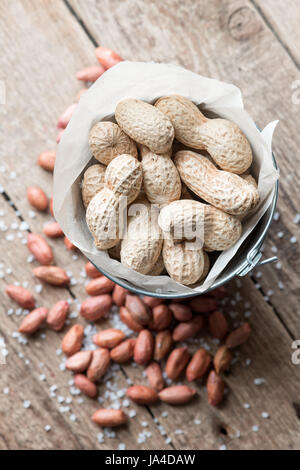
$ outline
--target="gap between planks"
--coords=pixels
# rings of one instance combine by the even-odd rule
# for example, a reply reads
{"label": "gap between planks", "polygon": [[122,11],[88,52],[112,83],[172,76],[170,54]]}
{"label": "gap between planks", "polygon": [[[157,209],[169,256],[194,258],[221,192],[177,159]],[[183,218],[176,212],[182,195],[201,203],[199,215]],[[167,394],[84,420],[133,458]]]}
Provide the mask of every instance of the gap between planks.
{"label": "gap between planks", "polygon": [[281,46],[285,51],[298,70],[300,69],[300,65],[298,61],[288,46],[274,28],[261,8],[257,3],[256,0],[249,0],[250,2],[253,6],[265,24],[266,26],[271,32],[275,38]]}

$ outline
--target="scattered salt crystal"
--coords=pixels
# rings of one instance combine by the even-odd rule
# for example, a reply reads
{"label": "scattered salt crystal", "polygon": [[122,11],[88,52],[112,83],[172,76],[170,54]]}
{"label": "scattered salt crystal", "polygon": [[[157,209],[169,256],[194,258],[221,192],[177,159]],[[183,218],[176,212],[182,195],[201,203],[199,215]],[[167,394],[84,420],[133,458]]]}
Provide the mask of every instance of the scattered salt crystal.
{"label": "scattered salt crystal", "polygon": [[104,433],[101,432],[97,434],[97,437],[98,443],[104,443]]}
{"label": "scattered salt crystal", "polygon": [[34,219],[36,217],[36,213],[32,210],[29,210],[28,212],[28,216],[29,218]]}
{"label": "scattered salt crystal", "polygon": [[136,416],[136,411],[134,409],[130,409],[132,410],[129,410],[128,414],[130,418],[132,418]]}
{"label": "scattered salt crystal", "polygon": [[273,295],[274,293],[274,291],[270,289],[270,290],[267,291],[267,296],[269,296],[269,297]]}
{"label": "scattered salt crystal", "polygon": [[58,403],[63,403],[65,400],[63,396],[59,396],[57,397]]}
{"label": "scattered salt crystal", "polygon": [[249,403],[244,403],[243,406],[245,409],[250,409],[250,407],[251,407]]}
{"label": "scattered salt crystal", "polygon": [[273,253],[277,253],[278,251],[277,247],[276,246],[272,246],[271,249],[271,250]]}
{"label": "scattered salt crystal", "polygon": [[39,378],[41,382],[42,381],[45,381],[46,380],[46,376],[43,374],[41,374]]}
{"label": "scattered salt crystal", "polygon": [[297,243],[297,240],[296,236],[292,236],[290,239],[290,243],[294,244]]}
{"label": "scattered salt crystal", "polygon": [[9,392],[9,387],[5,387],[3,390],[3,393],[7,395]]}
{"label": "scattered salt crystal", "polygon": [[298,224],[300,221],[300,213],[297,213],[293,220],[294,224]]}
{"label": "scattered salt crystal", "polygon": [[118,447],[118,450],[126,450],[126,446],[125,443],[120,443]]}
{"label": "scattered salt crystal", "polygon": [[263,378],[255,378],[253,382],[255,385],[261,385],[265,383],[265,379]]}
{"label": "scattered salt crystal", "polygon": [[284,289],[284,284],[280,281],[279,280],[278,285],[279,289],[282,290]]}
{"label": "scattered salt crystal", "polygon": [[267,419],[269,418],[269,413],[265,412],[262,412],[261,414],[262,418]]}
{"label": "scattered salt crystal", "polygon": [[254,432],[258,432],[259,430],[259,426],[255,425],[253,426],[252,427],[252,431]]}
{"label": "scattered salt crystal", "polygon": [[280,217],[280,214],[277,210],[274,214],[273,219],[276,221],[278,221]]}
{"label": "scattered salt crystal", "polygon": [[59,356],[62,354],[62,350],[63,349],[59,348],[57,349],[56,350],[56,355]]}
{"label": "scattered salt crystal", "polygon": [[261,271],[257,271],[259,272],[255,273],[255,277],[258,279],[262,277],[262,272]]}
{"label": "scattered salt crystal", "polygon": [[246,367],[247,366],[250,366],[251,364],[251,359],[249,358],[247,358],[245,362]]}
{"label": "scattered salt crystal", "polygon": [[28,400],[24,400],[23,405],[25,409],[27,409],[31,407],[31,402]]}
{"label": "scattered salt crystal", "polygon": [[122,404],[125,408],[126,407],[130,406],[130,401],[128,399],[124,399]]}
{"label": "scattered salt crystal", "polygon": [[201,420],[197,418],[194,419],[194,424],[199,425],[201,424]]}
{"label": "scattered salt crystal", "polygon": [[149,425],[147,421],[144,421],[141,423],[142,427],[147,427]]}
{"label": "scattered salt crystal", "polygon": [[184,434],[184,431],[180,429],[176,429],[174,433],[176,434],[174,435],[179,435]]}
{"label": "scattered salt crystal", "polygon": [[224,444],[220,446],[219,449],[219,450],[223,451],[221,450],[227,450],[227,448],[225,444]]}
{"label": "scattered salt crystal", "polygon": [[172,441],[170,437],[167,437],[165,440],[165,444],[170,444]]}
{"label": "scattered salt crystal", "polygon": [[77,420],[77,416],[75,414],[71,414],[70,416],[70,420],[74,422]]}
{"label": "scattered salt crystal", "polygon": [[46,425],[44,428],[44,429],[46,432],[50,432],[51,430],[51,426],[50,425]]}
{"label": "scattered salt crystal", "polygon": [[282,266],[280,261],[276,263],[275,266],[276,269],[280,270]]}
{"label": "scattered salt crystal", "polygon": [[43,285],[41,284],[37,284],[35,287],[36,294],[37,292],[38,294],[42,292],[43,289]]}
{"label": "scattered salt crystal", "polygon": [[70,407],[68,406],[61,406],[60,405],[59,410],[62,414],[65,413],[69,412],[70,411]]}
{"label": "scattered salt crystal", "polygon": [[26,223],[28,222],[22,221],[19,228],[20,228],[21,231],[25,231],[29,229],[29,225]]}

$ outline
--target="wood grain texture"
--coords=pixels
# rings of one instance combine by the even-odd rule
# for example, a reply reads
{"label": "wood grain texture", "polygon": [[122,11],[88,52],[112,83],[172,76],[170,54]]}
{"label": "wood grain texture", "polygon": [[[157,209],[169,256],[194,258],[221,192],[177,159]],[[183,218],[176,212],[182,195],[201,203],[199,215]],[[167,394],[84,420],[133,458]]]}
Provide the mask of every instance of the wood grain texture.
{"label": "wood grain texture", "polygon": [[253,4],[263,16],[268,26],[272,29],[283,46],[287,51],[298,66],[299,68],[300,58],[299,46],[300,40],[299,23],[300,17],[299,4],[298,0],[289,0],[289,3],[282,0],[273,1],[271,0],[252,0]]}
{"label": "wood grain texture", "polygon": [[[245,107],[258,125],[262,128],[269,122],[279,118],[279,124],[275,132],[273,149],[280,169],[280,185],[278,207],[281,217],[280,225],[284,228],[284,239],[278,239],[278,224],[273,223],[266,244],[266,253],[276,249],[281,262],[281,270],[274,270],[274,266],[265,266],[263,270],[263,285],[264,294],[270,290],[278,293],[278,284],[284,280],[285,289],[270,299],[277,310],[282,312],[283,323],[296,335],[300,327],[298,312],[300,307],[299,284],[296,280],[300,277],[299,254],[299,244],[290,242],[291,238],[299,234],[299,227],[293,221],[300,208],[300,200],[297,189],[300,173],[296,157],[300,143],[298,128],[299,104],[293,104],[292,99],[293,91],[291,85],[298,76],[298,69],[282,45],[251,2],[244,0],[213,0],[209,2],[176,2],[172,0],[147,2],[143,0],[128,0],[124,3],[117,0],[104,0],[100,2],[93,0],[67,0],[79,17],[83,20],[86,27],[99,44],[117,50],[125,59],[146,61],[150,60],[176,63],[201,74],[236,84],[242,89]],[[282,23],[288,24],[290,13],[286,7],[287,12],[281,11]]]}
{"label": "wood grain texture", "polygon": [[[63,358],[56,354],[62,335],[47,331],[45,338],[38,333],[25,347],[12,336],[21,318],[17,314],[6,315],[12,304],[2,292],[7,283],[28,280],[32,292],[39,283],[29,275],[28,255],[15,211],[1,195],[0,218],[8,227],[1,239],[1,259],[6,277],[0,279],[1,311],[0,336],[4,336],[8,351],[7,365],[0,365],[0,393],[9,386],[9,393],[0,395],[0,448],[24,449],[88,449],[92,448],[117,449],[120,443],[125,443],[127,448],[164,449],[172,448],[165,441],[169,436],[174,447],[180,449],[217,449],[224,444],[230,449],[299,449],[299,423],[295,409],[299,409],[297,389],[300,369],[291,362],[291,337],[298,335],[299,287],[298,245],[289,241],[298,231],[293,221],[299,201],[297,189],[298,168],[295,157],[299,143],[296,121],[298,108],[291,104],[290,82],[296,77],[296,67],[280,43],[251,4],[245,1],[213,1],[206,3],[168,1],[114,0],[67,0],[98,44],[114,48],[127,59],[166,61],[181,64],[197,72],[235,83],[243,89],[246,105],[255,120],[262,126],[277,115],[283,121],[275,137],[275,151],[281,167],[280,219],[273,224],[265,252],[274,254],[273,245],[277,243],[278,229],[286,233],[278,245],[278,252],[282,257],[282,270],[264,267],[264,275],[235,281],[230,284],[231,297],[224,307],[233,326],[249,316],[254,331],[249,343],[241,348],[231,372],[225,378],[230,392],[221,407],[215,410],[207,405],[205,388],[201,382],[196,385],[200,397],[188,406],[173,408],[162,403],[148,409],[129,404],[138,414],[129,422],[129,428],[120,429],[112,439],[105,435],[104,444],[97,443],[97,433],[102,431],[90,422],[90,415],[99,406],[92,400],[86,399],[82,405],[71,395],[68,381],[72,374],[59,370]],[[1,165],[0,182],[32,230],[40,232],[49,215],[38,214],[31,219],[25,193],[27,184],[39,184],[51,195],[52,178],[35,165],[38,152],[54,146],[56,118],[73,99],[79,87],[74,78],[76,71],[85,66],[95,63],[93,43],[62,0],[19,0],[12,2],[5,0],[0,5],[0,37],[5,51],[1,79],[5,81],[7,90],[7,104],[0,107],[4,124],[1,140]],[[54,247],[56,262],[72,272],[73,284],[69,290],[44,287],[41,294],[36,294],[38,302],[48,307],[61,298],[71,298],[73,312],[86,297],[82,272],[85,260],[79,255],[76,260],[65,248],[61,239],[50,244]],[[127,386],[126,378],[135,383],[147,383],[140,367],[126,366],[114,371],[113,383],[122,390]],[[61,413],[58,396],[73,397],[69,412]],[[106,407],[114,399],[105,395],[106,386],[100,384],[99,391]],[[204,334],[202,341],[215,351],[216,345]],[[262,297],[270,288],[274,291],[269,304]],[[49,387],[57,384],[56,397],[49,398]],[[150,436],[141,443],[140,434],[149,429]],[[276,290],[280,280],[285,284],[284,292]],[[265,382],[259,386],[254,384],[255,378],[264,378]],[[30,409],[23,408],[23,400],[31,400]],[[98,329],[107,326],[110,321],[99,322]],[[47,434],[43,427],[51,424],[51,431]],[[268,419],[261,418],[264,411],[270,414]],[[193,351],[198,345],[193,343],[188,345]],[[73,422],[70,418],[73,412],[78,419]],[[47,380],[39,380],[43,373]]]}

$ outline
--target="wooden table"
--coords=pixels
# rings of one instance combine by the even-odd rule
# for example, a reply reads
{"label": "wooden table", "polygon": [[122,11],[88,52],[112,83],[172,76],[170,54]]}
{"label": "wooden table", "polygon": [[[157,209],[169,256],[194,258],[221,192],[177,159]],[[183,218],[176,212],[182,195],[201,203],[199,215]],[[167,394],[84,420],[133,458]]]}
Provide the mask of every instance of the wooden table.
{"label": "wooden table", "polygon": [[[121,443],[129,449],[228,449],[300,449],[300,366],[292,363],[292,342],[300,336],[300,274],[298,234],[300,205],[299,184],[299,126],[300,98],[299,94],[300,26],[299,0],[213,0],[207,1],[151,0],[2,0],[0,6],[2,56],[1,79],[6,89],[6,103],[1,105],[0,221],[1,237],[0,267],[1,313],[0,335],[7,348],[6,365],[0,365],[0,449],[117,449]],[[208,405],[204,385],[199,384],[199,399],[189,406],[178,408],[160,405],[147,408],[129,405],[132,417],[128,426],[104,437],[89,418],[98,405],[92,400],[78,398],[69,384],[72,375],[61,370],[62,357],[59,350],[62,335],[45,330],[23,345],[15,333],[20,322],[19,312],[4,293],[5,286],[16,281],[28,284],[39,304],[49,307],[59,299],[72,299],[73,318],[78,311],[78,304],[86,297],[82,272],[85,261],[82,256],[68,253],[62,241],[52,242],[57,262],[72,273],[73,282],[70,289],[40,288],[40,283],[32,278],[29,254],[24,243],[27,230],[40,232],[51,215],[33,213],[26,199],[26,186],[39,184],[51,196],[52,177],[35,164],[40,151],[55,148],[56,118],[72,101],[80,88],[74,74],[83,67],[95,63],[94,45],[109,46],[126,59],[164,61],[182,65],[201,74],[234,83],[242,89],[246,108],[260,127],[275,119],[281,120],[274,138],[274,149],[281,173],[278,212],[265,245],[264,256],[278,255],[280,262],[254,271],[250,276],[230,283],[231,297],[226,307],[233,324],[248,317],[254,330],[250,341],[240,349],[231,372],[225,377],[229,392],[222,406],[213,409]],[[122,394],[130,380],[139,383],[146,381],[138,368],[127,366],[115,369],[112,381]],[[99,390],[105,407],[114,401],[114,396],[102,384]]]}

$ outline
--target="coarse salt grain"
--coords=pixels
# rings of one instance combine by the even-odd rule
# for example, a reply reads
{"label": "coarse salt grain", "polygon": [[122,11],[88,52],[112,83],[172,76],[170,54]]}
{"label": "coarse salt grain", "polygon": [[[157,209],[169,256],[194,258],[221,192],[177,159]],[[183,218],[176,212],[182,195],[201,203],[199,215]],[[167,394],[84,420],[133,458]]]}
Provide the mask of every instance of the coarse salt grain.
{"label": "coarse salt grain", "polygon": [[258,432],[259,430],[259,426],[255,425],[253,426],[252,427],[252,431],[254,432]]}
{"label": "coarse salt grain", "polygon": [[23,405],[24,408],[27,409],[31,407],[31,402],[28,400],[24,400]]}
{"label": "coarse salt grain", "polygon": [[265,412],[262,412],[261,414],[262,418],[267,419],[269,418],[269,413]]}
{"label": "coarse salt grain", "polygon": [[255,378],[253,382],[254,384],[259,386],[260,385],[264,384],[265,383],[265,379],[263,378]]}

